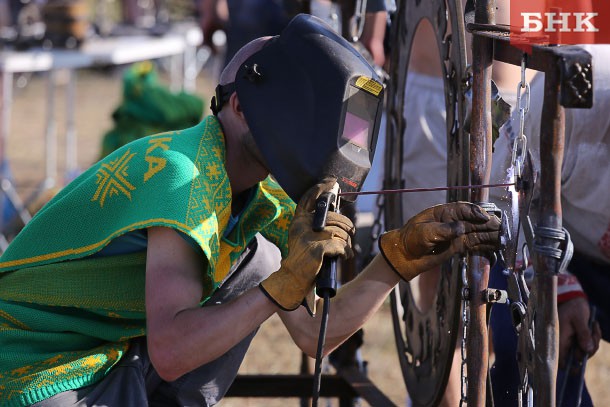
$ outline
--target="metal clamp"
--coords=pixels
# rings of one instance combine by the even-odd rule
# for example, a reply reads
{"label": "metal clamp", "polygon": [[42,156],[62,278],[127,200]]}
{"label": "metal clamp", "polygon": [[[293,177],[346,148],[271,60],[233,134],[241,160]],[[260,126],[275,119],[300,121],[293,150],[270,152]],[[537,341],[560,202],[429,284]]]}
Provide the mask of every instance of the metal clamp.
{"label": "metal clamp", "polygon": [[[548,227],[538,226],[535,231],[534,250],[541,255],[554,258],[560,260],[559,265],[556,270],[557,274],[565,271],[572,257],[574,249],[572,240],[569,233],[566,228],[558,229]],[[540,239],[546,239],[560,242],[559,248],[551,245],[547,245],[540,243]]]}

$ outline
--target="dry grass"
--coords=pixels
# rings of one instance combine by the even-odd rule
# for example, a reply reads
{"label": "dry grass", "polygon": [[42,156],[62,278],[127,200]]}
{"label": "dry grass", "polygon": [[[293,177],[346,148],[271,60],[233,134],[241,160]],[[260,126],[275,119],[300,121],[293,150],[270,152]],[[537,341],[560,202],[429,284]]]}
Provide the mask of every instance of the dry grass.
{"label": "dry grass", "polygon": [[[42,77],[38,76],[32,78],[26,88],[15,90],[11,130],[7,148],[13,175],[20,192],[25,196],[31,193],[43,178],[45,150],[44,137],[46,111],[45,106],[46,87]],[[121,100],[121,78],[118,72],[101,74],[96,72],[83,71],[78,74],[76,125],[78,137],[79,165],[83,169],[94,161],[98,153],[101,136],[111,125],[110,114]],[[399,367],[394,344],[389,308],[387,304],[365,327],[365,344],[362,350],[364,359],[368,361],[369,376],[397,405],[405,405],[406,392]],[[292,343],[278,318],[273,318],[265,323],[255,339],[242,367],[242,373],[298,373],[301,353]],[[587,381],[596,405],[602,406],[610,400],[610,388],[607,384],[607,379],[610,375],[610,346],[605,342],[588,366]],[[60,145],[59,154],[59,183],[65,167],[63,150],[65,107],[62,87],[56,94],[57,124]],[[226,406],[297,406],[298,402],[294,400],[240,399],[227,399],[220,404]],[[208,101],[213,85],[200,78],[198,88]]]}

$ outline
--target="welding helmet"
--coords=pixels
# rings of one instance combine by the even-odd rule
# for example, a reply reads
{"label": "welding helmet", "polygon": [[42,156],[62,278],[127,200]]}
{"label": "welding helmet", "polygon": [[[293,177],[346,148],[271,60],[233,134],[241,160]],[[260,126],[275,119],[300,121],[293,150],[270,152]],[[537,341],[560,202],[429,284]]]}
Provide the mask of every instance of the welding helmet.
{"label": "welding helmet", "polygon": [[[359,191],[369,171],[373,160],[381,116],[384,88],[373,67],[346,41],[321,20],[310,15],[300,14],[293,18],[281,34],[269,40],[266,45],[246,60],[238,69],[234,83],[218,86],[211,110],[216,114],[234,90],[236,91],[251,133],[273,176],[289,196],[297,202],[304,193],[325,176],[335,176],[343,193]],[[355,198],[343,197],[350,201]]]}

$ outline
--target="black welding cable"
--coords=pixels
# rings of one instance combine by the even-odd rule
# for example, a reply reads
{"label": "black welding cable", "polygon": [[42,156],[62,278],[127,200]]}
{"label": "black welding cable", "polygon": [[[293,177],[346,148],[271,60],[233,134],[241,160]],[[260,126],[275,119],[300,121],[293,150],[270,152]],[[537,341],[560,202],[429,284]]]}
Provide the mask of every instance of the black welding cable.
{"label": "black welding cable", "polygon": [[316,357],[314,373],[314,383],[312,401],[312,407],[317,407],[320,392],[321,378],[322,372],[321,374],[323,356],[323,352],[325,344],[326,335],[330,306],[330,293],[328,290],[324,290],[323,297],[323,302],[324,302],[321,319],[319,336],[318,341],[318,345],[316,353]]}

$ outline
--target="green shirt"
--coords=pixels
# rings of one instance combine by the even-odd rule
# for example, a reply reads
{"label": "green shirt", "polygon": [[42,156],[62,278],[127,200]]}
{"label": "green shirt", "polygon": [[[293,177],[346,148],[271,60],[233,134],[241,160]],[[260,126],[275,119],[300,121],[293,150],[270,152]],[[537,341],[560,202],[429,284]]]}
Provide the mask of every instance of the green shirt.
{"label": "green shirt", "polygon": [[0,400],[9,405],[26,405],[40,401],[62,391],[90,385],[103,378],[127,350],[130,338],[145,335],[144,287],[145,275],[145,253],[88,259],[119,235],[135,230],[155,226],[171,227],[191,237],[200,247],[209,261],[200,274],[207,294],[201,299],[204,303],[227,275],[231,266],[258,231],[279,247],[284,256],[287,252],[288,229],[296,205],[270,177],[259,184],[252,200],[244,210],[229,239],[223,236],[229,220],[231,208],[231,188],[224,164],[225,155],[224,136],[216,118],[210,116],[194,127],[181,131],[160,134],[140,139],[121,148],[93,166],[57,194],[26,226],[0,258],[0,348],[3,355],[0,359]]}

